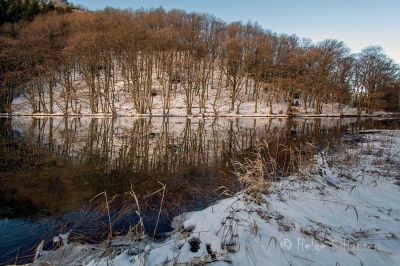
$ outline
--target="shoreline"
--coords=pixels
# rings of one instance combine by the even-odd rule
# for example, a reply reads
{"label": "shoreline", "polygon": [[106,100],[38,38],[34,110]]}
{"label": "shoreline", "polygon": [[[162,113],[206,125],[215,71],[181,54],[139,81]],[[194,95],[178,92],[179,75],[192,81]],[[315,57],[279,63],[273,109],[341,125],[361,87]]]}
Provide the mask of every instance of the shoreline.
{"label": "shoreline", "polygon": [[243,191],[217,202],[202,210],[182,214],[174,219],[173,224],[175,229],[168,238],[160,243],[147,239],[132,241],[129,236],[117,238],[106,244],[97,245],[70,243],[55,251],[42,251],[33,265],[48,263],[74,264],[78,262],[90,265],[157,265],[167,262],[185,264],[196,264],[218,263],[230,265],[267,264],[281,265],[292,264],[307,264],[311,262],[321,265],[337,264],[342,265],[353,265],[361,262],[373,265],[396,265],[400,255],[400,245],[397,231],[400,215],[398,208],[399,191],[396,186],[400,169],[397,164],[400,159],[397,155],[400,150],[400,130],[376,130],[374,134],[366,134],[361,141],[352,141],[351,134],[338,154],[318,153],[306,172],[292,175],[284,180],[271,184],[269,192],[254,198]]}
{"label": "shoreline", "polygon": [[265,114],[223,114],[219,115],[211,114],[180,115],[173,115],[151,114],[115,114],[117,115],[109,114],[67,114],[69,115],[61,114],[45,114],[11,113],[0,113],[0,117],[31,117],[35,118],[58,117],[76,117],[111,118],[116,117],[149,118],[154,117],[177,118],[318,118],[331,117],[336,118],[357,117],[361,118],[366,117],[379,117],[396,118],[400,118],[400,113],[392,113],[370,114],[354,115],[356,114],[300,114],[271,114],[273,115]]}

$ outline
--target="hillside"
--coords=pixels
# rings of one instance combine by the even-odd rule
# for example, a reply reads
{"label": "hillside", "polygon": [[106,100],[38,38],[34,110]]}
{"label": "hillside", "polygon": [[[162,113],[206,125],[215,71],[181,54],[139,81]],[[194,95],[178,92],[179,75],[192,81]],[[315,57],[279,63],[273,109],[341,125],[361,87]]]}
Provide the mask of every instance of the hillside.
{"label": "hillside", "polygon": [[172,10],[167,12],[161,9],[142,11],[106,9],[98,12],[75,12],[60,14],[53,12],[37,17],[33,22],[1,27],[3,49],[0,55],[1,73],[0,109],[4,113],[24,114],[93,115],[281,115],[294,113],[360,115],[364,113],[371,114],[378,111],[398,111],[400,78],[398,66],[377,46],[368,47],[355,55],[342,41],[331,39],[316,43],[290,35],[279,35],[263,29],[256,24],[226,23],[209,15]]}

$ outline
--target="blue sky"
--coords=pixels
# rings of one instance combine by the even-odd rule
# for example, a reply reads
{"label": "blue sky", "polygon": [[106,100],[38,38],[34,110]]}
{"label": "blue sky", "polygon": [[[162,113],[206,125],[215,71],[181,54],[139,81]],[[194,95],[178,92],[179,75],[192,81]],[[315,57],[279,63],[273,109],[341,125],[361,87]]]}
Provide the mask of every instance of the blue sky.
{"label": "blue sky", "polygon": [[204,13],[209,13],[227,22],[238,21],[240,20],[246,22],[250,20],[258,23],[264,28],[280,33],[296,34],[301,37],[307,37],[317,42],[330,37],[344,41],[355,53],[369,45],[379,45],[383,47],[386,53],[400,64],[400,0],[240,0],[130,0],[70,0],[76,4],[80,4],[92,10],[102,9],[108,6],[120,8],[131,8],[136,9],[141,8],[162,7],[168,10],[176,8]]}

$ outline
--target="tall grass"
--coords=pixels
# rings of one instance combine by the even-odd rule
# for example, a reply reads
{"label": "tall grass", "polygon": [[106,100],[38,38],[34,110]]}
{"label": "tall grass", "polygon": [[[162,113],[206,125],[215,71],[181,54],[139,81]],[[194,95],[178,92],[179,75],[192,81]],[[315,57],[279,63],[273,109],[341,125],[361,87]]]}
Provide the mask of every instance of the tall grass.
{"label": "tall grass", "polygon": [[277,135],[270,141],[262,140],[258,141],[251,152],[249,152],[247,157],[239,161],[234,161],[234,173],[237,177],[244,190],[249,194],[253,195],[256,193],[267,193],[271,183],[279,180],[288,175],[297,173],[300,174],[306,174],[312,164],[312,159],[316,152],[317,148],[316,144],[308,142],[300,143],[287,143]]}

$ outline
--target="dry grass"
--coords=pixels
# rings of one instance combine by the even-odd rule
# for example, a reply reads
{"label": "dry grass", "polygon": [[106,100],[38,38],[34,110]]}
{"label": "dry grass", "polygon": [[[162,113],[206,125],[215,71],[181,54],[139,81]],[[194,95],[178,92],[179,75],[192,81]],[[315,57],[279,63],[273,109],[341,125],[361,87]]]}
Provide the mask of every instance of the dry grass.
{"label": "dry grass", "polygon": [[238,177],[239,181],[245,189],[247,193],[251,194],[262,193],[267,193],[269,185],[265,177],[266,173],[265,161],[262,157],[260,153],[255,153],[256,159],[246,159],[242,162],[236,162],[237,171],[235,172]]}
{"label": "dry grass", "polygon": [[[113,258],[127,247],[132,254],[140,254],[139,259],[139,265],[146,265],[147,257],[147,251],[142,247],[144,243],[153,242],[156,235],[165,196],[167,188],[165,184],[158,182],[162,187],[142,198],[144,199],[154,196],[160,196],[160,201],[158,211],[157,220],[152,232],[147,232],[143,218],[141,205],[142,201],[135,192],[132,185],[129,191],[123,194],[114,195],[111,199],[106,191],[99,193],[90,200],[90,208],[87,210],[82,210],[82,215],[89,214],[94,231],[90,233],[91,229],[85,228],[83,232],[79,230],[79,226],[88,223],[87,217],[75,222],[77,229],[73,228],[68,238],[69,242],[89,243],[94,241],[88,237],[87,234],[94,233],[101,236],[104,235],[105,239],[97,245],[95,251],[102,257],[107,258]],[[119,239],[120,232],[115,231],[113,227],[116,221],[124,217],[133,217],[134,214],[137,218],[137,222],[133,222],[124,236]],[[60,256],[55,260],[61,263],[66,260],[63,249],[61,249]],[[36,249],[36,253],[35,260],[43,249],[44,242],[42,241]],[[107,226],[102,228],[95,227],[104,223],[105,215],[107,219]],[[63,248],[63,244],[54,249]],[[100,232],[97,230],[106,230]],[[109,261],[112,265],[112,259]],[[65,251],[68,252],[67,248]]]}
{"label": "dry grass", "polygon": [[307,142],[294,145],[290,145],[284,144],[278,137],[275,142],[269,143],[265,141],[260,141],[256,144],[253,152],[246,158],[241,161],[237,161],[233,163],[234,167],[234,173],[237,177],[243,189],[248,195],[257,196],[258,193],[266,194],[272,182],[278,181],[285,176],[292,174],[304,175],[308,174],[313,163],[313,159],[316,151],[316,145],[312,143]]}

